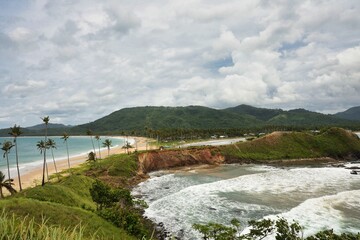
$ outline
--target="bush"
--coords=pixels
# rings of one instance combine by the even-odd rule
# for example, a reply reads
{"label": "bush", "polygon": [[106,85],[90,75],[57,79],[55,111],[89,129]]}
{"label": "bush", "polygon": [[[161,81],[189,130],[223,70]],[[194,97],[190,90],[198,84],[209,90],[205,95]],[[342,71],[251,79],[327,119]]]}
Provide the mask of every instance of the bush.
{"label": "bush", "polygon": [[275,235],[275,240],[299,240],[303,239],[310,240],[323,240],[327,239],[336,240],[360,240],[360,233],[354,234],[348,233],[344,233],[340,235],[335,234],[332,230],[328,230],[322,231],[312,236],[305,238],[302,237],[302,232],[304,228],[300,226],[298,222],[294,221],[290,224],[285,218],[280,218],[276,220],[265,219],[257,221],[249,221],[249,226],[250,230],[248,234],[240,235],[239,222],[235,218],[231,222],[232,226],[227,226],[215,223],[201,224],[194,224],[193,228],[198,231],[203,235],[202,239],[207,240],[250,240],[257,240],[263,239],[271,235]]}

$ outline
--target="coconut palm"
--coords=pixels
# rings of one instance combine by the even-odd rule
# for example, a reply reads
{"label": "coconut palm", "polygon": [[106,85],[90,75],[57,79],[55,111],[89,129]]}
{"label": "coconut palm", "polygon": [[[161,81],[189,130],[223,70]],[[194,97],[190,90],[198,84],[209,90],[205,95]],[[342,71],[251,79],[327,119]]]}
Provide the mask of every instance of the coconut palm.
{"label": "coconut palm", "polygon": [[101,140],[100,136],[96,135],[95,138],[97,140],[99,152],[99,158],[101,159],[100,145],[100,140]]}
{"label": "coconut palm", "polygon": [[69,153],[68,144],[67,139],[68,141],[69,135],[67,133],[63,133],[63,137],[60,138],[63,139],[65,144],[66,144],[67,153],[68,161],[68,166],[70,172],[70,162]]}
{"label": "coconut palm", "polygon": [[[43,154],[44,158],[43,172],[42,185],[43,187],[45,184],[45,168],[47,168],[46,163],[46,152],[47,146],[45,141],[41,140],[39,141],[38,141],[36,145],[38,149],[40,152],[40,154]],[[48,178],[48,173],[47,176]]]}
{"label": "coconut palm", "polygon": [[13,183],[13,179],[9,179],[5,180],[5,176],[0,170],[0,198],[4,198],[3,192],[2,190],[3,186],[5,188],[12,194],[16,193],[16,190],[12,187]]}
{"label": "coconut palm", "polygon": [[15,123],[14,127],[10,127],[10,131],[9,134],[14,137],[14,141],[16,157],[16,161],[18,177],[20,191],[22,191],[21,178],[19,168],[18,156],[17,141],[17,137],[21,135],[22,133],[20,129],[20,126],[17,126]]}
{"label": "coconut palm", "polygon": [[125,150],[126,153],[126,145],[127,140],[126,142],[125,132],[123,131],[122,130],[121,134],[123,137],[124,144],[122,148],[124,148]]}
{"label": "coconut palm", "polygon": [[[43,187],[45,184],[45,168],[47,168],[46,161],[46,150],[47,134],[48,126],[49,120],[50,122],[49,116],[45,116],[47,117],[41,118],[45,124],[45,141],[43,143],[44,147],[42,148],[41,153],[43,150],[44,154],[43,170],[42,185]],[[39,146],[38,147],[39,149]]]}
{"label": "coconut palm", "polygon": [[95,160],[96,158],[96,152],[93,140],[92,135],[93,135],[91,130],[89,129],[88,129],[86,134],[89,136],[90,136],[90,137],[92,144],[94,152],[93,153],[95,156]]}
{"label": "coconut palm", "polygon": [[106,140],[102,143],[103,145],[103,147],[107,147],[108,151],[108,155],[109,157],[110,149],[111,145],[112,147],[112,141],[108,139],[104,139]]}
{"label": "coconut palm", "polygon": [[46,141],[47,148],[50,148],[51,150],[53,161],[56,174],[58,178],[59,181],[60,179],[58,173],[56,164],[53,151],[54,147],[56,150],[56,142],[52,139],[49,138],[47,142]]}
{"label": "coconut palm", "polygon": [[3,158],[6,158],[8,171],[8,179],[11,179],[10,173],[9,160],[8,155],[10,151],[10,149],[14,146],[11,141],[4,141],[2,145],[2,148],[0,148],[4,151]]}

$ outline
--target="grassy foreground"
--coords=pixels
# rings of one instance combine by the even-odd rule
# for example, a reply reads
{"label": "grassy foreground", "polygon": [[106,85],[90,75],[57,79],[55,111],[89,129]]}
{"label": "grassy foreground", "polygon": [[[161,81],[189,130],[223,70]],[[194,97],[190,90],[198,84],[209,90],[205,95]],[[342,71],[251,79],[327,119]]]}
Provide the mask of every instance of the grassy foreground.
{"label": "grassy foreground", "polygon": [[[0,213],[2,212],[0,225],[2,229],[7,229],[6,237],[0,237],[0,239],[27,239],[18,236],[24,236],[24,228],[36,232],[40,231],[39,235],[32,235],[29,239],[139,239],[101,217],[96,212],[96,205],[93,201],[89,190],[97,178],[112,186],[119,186],[126,187],[129,183],[129,179],[136,174],[137,164],[135,155],[114,155],[109,158],[92,163],[87,163],[78,168],[74,169],[74,175],[60,177],[60,182],[55,178],[52,180],[57,182],[46,183],[45,187],[39,186],[27,189],[22,192],[8,198],[0,200]],[[47,233],[41,233],[41,229]],[[5,236],[3,231],[1,236]],[[10,232],[14,234],[12,238]],[[18,229],[13,226],[19,226]],[[50,236],[59,236],[54,238]]]}

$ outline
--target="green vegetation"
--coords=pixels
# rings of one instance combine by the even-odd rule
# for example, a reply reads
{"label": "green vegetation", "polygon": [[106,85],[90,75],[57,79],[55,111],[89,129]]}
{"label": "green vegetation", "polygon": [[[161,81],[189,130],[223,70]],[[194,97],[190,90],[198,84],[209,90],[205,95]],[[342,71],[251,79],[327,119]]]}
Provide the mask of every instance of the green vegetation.
{"label": "green vegetation", "polygon": [[254,160],[267,160],[288,159],[311,158],[327,157],[340,158],[346,157],[350,154],[360,154],[360,140],[350,132],[344,130],[339,128],[331,128],[317,135],[307,132],[276,132],[252,141],[245,142],[232,145],[223,146],[218,148],[223,155],[230,158]]}
{"label": "green vegetation", "polygon": [[8,174],[8,179],[11,179],[10,172],[9,159],[9,155],[8,157],[11,148],[14,146],[11,141],[4,141],[2,144],[2,148],[0,148],[4,151],[3,155],[3,158],[6,158]]}
{"label": "green vegetation", "polygon": [[17,145],[17,137],[21,135],[22,133],[20,127],[15,124],[14,127],[10,127],[10,131],[11,132],[7,133],[13,137],[14,137],[15,152],[16,156],[16,164],[17,168],[18,180],[20,191],[22,191],[21,178],[21,176],[19,168],[18,150]]}
{"label": "green vegetation", "polygon": [[102,143],[102,146],[107,148],[108,152],[108,157],[110,154],[110,149],[112,146],[112,141],[108,139],[104,139],[106,140]]}
{"label": "green vegetation", "polygon": [[298,128],[313,128],[327,126],[360,126],[360,122],[354,122],[342,119],[332,116],[300,109],[285,111],[278,109],[269,109],[257,108],[245,105],[241,105],[237,107],[219,110],[199,106],[177,107],[139,107],[122,109],[88,124],[80,125],[75,127],[70,130],[76,133],[82,132],[91,127],[94,131],[106,133],[111,132],[132,131],[137,130],[139,134],[157,137],[156,136],[172,129],[184,130],[193,129],[205,131],[209,129],[257,129],[255,128],[265,129],[273,127]]}
{"label": "green vegetation", "polygon": [[[270,132],[278,130],[292,130],[319,129],[326,126],[334,126],[360,130],[360,116],[358,108],[349,110],[350,117],[344,117],[340,113],[336,115],[324,114],[308,111],[304,109],[296,109],[288,111],[277,109],[258,108],[246,105],[240,105],[236,107],[224,109],[215,109],[199,106],[175,107],[143,107],[125,108],[114,112],[93,122],[72,127],[59,124],[51,124],[49,123],[23,129],[23,135],[42,135],[46,126],[48,135],[60,135],[65,131],[73,135],[82,135],[90,129],[98,134],[115,134],[145,136],[165,139],[169,138],[174,139],[189,139],[201,137],[209,137],[214,134],[221,135],[238,136],[241,134],[252,132]],[[0,135],[7,135],[8,129],[0,130]]]}
{"label": "green vegetation", "polygon": [[270,236],[277,240],[300,240],[304,239],[309,240],[356,240],[360,239],[360,233],[355,234],[345,233],[339,235],[334,233],[333,230],[326,230],[319,232],[314,235],[304,238],[302,235],[304,228],[299,223],[295,222],[289,223],[285,218],[278,218],[277,220],[265,219],[257,221],[249,221],[249,233],[241,235],[239,220],[233,219],[231,222],[231,226],[227,226],[220,224],[211,222],[207,224],[194,224],[193,228],[202,234],[202,239],[207,240],[260,240]]}
{"label": "green vegetation", "polygon": [[58,227],[45,225],[48,223],[44,218],[41,223],[35,223],[34,219],[22,218],[15,217],[15,214],[10,215],[3,211],[0,215],[0,239],[6,239],[21,240],[25,239],[42,240],[52,239],[53,240],[61,240],[66,239],[71,240],[92,239],[96,239],[96,236],[84,237],[85,228],[79,224],[74,227],[68,228]]}
{"label": "green vegetation", "polygon": [[139,238],[143,238],[145,236],[149,234],[144,225],[141,213],[135,205],[136,202],[132,199],[130,192],[128,189],[121,188],[113,189],[108,185],[102,182],[97,180],[92,185],[90,189],[90,193],[94,201],[97,205],[97,214],[115,225],[124,229],[129,233]]}
{"label": "green vegetation", "polygon": [[11,194],[15,194],[16,192],[16,190],[12,187],[13,183],[13,179],[5,179],[5,175],[0,171],[0,198],[4,198],[3,189],[4,188],[8,190]]}
{"label": "green vegetation", "polygon": [[[13,196],[0,201],[0,211],[4,211],[9,216],[14,215],[14,218],[19,219],[26,218],[33,221],[32,226],[43,226],[49,229],[65,230],[64,237],[67,233],[78,232],[73,226],[81,226],[80,239],[138,239],[144,236],[150,236],[146,229],[152,229],[152,227],[148,227],[142,218],[140,213],[132,201],[128,187],[132,177],[136,175],[137,166],[135,154],[127,155],[122,155],[113,155],[109,158],[89,164],[83,164],[80,168],[71,169],[72,174],[68,176],[60,178],[60,181],[55,181],[49,182],[45,185],[23,190],[23,191]],[[90,189],[94,189],[94,183],[106,186],[105,190],[113,193],[112,204],[105,204],[103,208],[97,210],[98,201],[92,194]],[[129,199],[126,201],[120,201],[120,199]],[[120,202],[126,204],[118,205]],[[119,218],[114,220],[114,216]],[[31,231],[35,231],[32,227]]]}
{"label": "green vegetation", "polygon": [[79,175],[71,175],[71,176],[64,178],[59,182],[53,183],[49,183],[44,186],[35,186],[37,187],[27,189],[20,193],[16,195],[16,198],[27,198],[50,202],[57,203],[64,205],[89,209],[95,209],[95,205],[92,200],[89,191],[89,189],[94,181],[93,179],[85,176]]}

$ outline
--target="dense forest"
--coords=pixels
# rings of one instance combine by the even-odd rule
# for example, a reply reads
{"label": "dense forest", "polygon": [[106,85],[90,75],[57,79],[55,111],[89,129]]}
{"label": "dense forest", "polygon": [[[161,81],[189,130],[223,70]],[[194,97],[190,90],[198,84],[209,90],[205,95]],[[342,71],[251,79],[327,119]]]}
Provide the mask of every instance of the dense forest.
{"label": "dense forest", "polygon": [[[356,120],[357,112],[352,109],[346,111],[342,114],[338,113],[334,115],[317,113],[302,109],[296,109],[287,111],[280,109],[274,109],[258,108],[247,105],[240,105],[236,107],[223,109],[216,109],[199,106],[175,107],[154,107],[148,106],[144,107],[124,108],[92,122],[75,126],[67,126],[60,124],[49,124],[49,135],[60,135],[64,132],[74,135],[84,135],[89,129],[97,134],[132,135],[165,138],[185,138],[208,137],[215,135],[238,136],[248,133],[253,133],[270,132],[278,130],[318,130],[327,127],[336,126],[356,130],[360,130],[360,121]],[[23,135],[37,135],[42,134],[43,130],[42,124],[23,129]],[[9,129],[1,129],[0,136],[6,136]]]}

